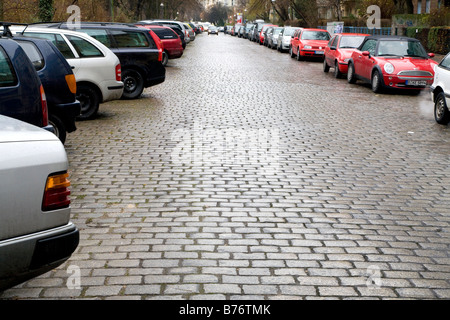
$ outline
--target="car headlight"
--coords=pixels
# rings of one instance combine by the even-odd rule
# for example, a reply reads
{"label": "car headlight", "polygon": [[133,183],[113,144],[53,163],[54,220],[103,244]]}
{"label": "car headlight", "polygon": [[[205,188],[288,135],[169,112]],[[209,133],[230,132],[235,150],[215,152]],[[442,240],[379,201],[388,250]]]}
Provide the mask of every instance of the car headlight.
{"label": "car headlight", "polygon": [[389,74],[392,74],[393,73],[395,69],[393,65],[390,63],[386,63],[384,66],[384,71]]}
{"label": "car headlight", "polygon": [[303,49],[312,49],[312,47],[307,45],[303,47],[305,48]]}

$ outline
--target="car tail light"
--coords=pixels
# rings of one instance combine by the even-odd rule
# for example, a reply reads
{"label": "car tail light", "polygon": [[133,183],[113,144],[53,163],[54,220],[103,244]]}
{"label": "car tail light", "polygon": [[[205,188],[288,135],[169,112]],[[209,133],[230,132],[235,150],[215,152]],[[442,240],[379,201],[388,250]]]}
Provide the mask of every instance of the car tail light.
{"label": "car tail light", "polygon": [[69,89],[71,92],[71,93],[76,94],[77,92],[77,88],[76,79],[74,75],[75,74],[68,74],[70,75],[66,75],[65,78],[68,85]]}
{"label": "car tail light", "polygon": [[70,188],[70,181],[68,180],[69,174],[67,173],[62,173],[49,176],[47,180],[44,194],[42,207],[42,211],[51,211],[69,207],[70,205],[70,201],[69,197],[70,193],[69,186]]}
{"label": "car tail light", "polygon": [[118,64],[115,69],[116,75],[116,81],[122,81],[122,75],[121,64]]}
{"label": "car tail light", "polygon": [[163,44],[161,39],[151,30],[149,30],[149,32],[151,36],[156,44],[159,52],[158,57],[158,61],[161,62],[162,62],[163,58]]}
{"label": "car tail light", "polygon": [[43,127],[49,126],[48,125],[48,108],[46,96],[43,86],[41,84],[40,89],[40,93],[42,110],[43,120]]}

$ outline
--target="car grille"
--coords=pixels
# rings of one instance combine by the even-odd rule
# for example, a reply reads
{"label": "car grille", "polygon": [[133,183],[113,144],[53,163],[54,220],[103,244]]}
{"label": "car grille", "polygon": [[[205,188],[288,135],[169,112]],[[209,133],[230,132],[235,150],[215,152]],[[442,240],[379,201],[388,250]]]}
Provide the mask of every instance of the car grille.
{"label": "car grille", "polygon": [[434,75],[430,72],[426,71],[408,70],[410,71],[402,71],[398,73],[398,76],[419,76],[430,77]]}

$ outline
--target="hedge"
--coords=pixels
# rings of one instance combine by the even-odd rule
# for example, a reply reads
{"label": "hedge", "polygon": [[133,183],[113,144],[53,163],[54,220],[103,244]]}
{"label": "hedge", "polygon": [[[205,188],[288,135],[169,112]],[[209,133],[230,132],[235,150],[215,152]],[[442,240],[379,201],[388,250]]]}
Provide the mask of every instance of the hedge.
{"label": "hedge", "polygon": [[438,54],[442,54],[444,55],[450,52],[450,27],[436,27],[428,28],[414,27],[406,28],[406,36],[418,39],[424,46],[428,51]]}

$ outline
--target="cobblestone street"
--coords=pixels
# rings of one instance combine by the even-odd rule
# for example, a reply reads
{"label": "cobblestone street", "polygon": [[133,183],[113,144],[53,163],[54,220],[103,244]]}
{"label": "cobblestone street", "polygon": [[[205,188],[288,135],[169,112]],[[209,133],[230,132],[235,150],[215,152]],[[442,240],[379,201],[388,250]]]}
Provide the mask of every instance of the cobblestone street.
{"label": "cobblestone street", "polygon": [[[245,40],[222,34],[218,36],[199,35],[187,48],[183,58],[169,61],[166,82],[148,89],[140,100],[111,102],[101,105],[98,118],[78,123],[78,130],[68,136],[66,147],[70,163],[72,188],[72,220],[80,230],[81,242],[71,259],[57,269],[0,294],[0,299],[294,299],[383,299],[398,298],[429,299],[450,298],[450,128],[435,123],[429,91],[416,95],[398,93],[374,94],[367,84],[352,85],[323,72],[321,61],[297,61],[289,56]],[[71,270],[81,270],[81,287],[71,288]]]}

